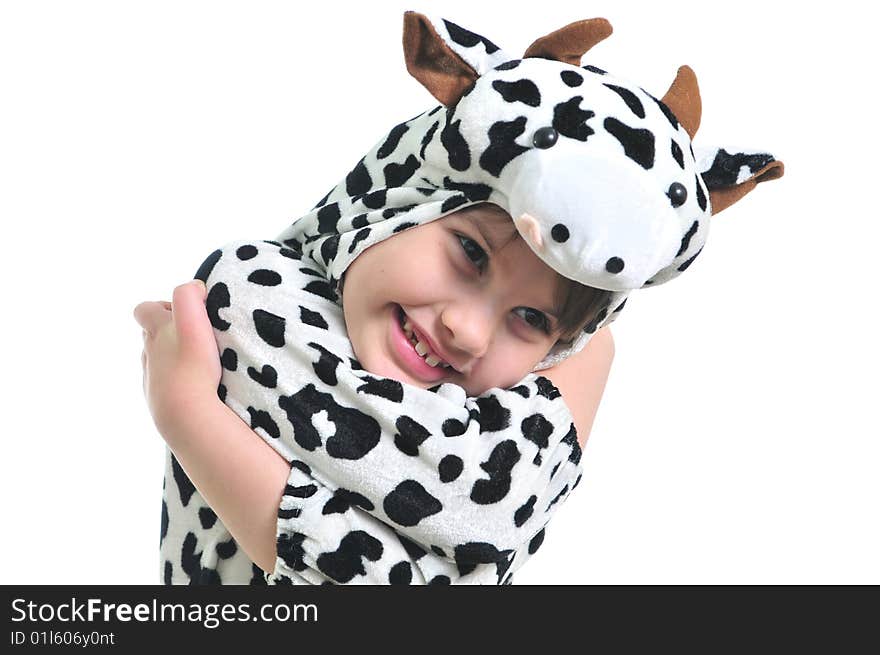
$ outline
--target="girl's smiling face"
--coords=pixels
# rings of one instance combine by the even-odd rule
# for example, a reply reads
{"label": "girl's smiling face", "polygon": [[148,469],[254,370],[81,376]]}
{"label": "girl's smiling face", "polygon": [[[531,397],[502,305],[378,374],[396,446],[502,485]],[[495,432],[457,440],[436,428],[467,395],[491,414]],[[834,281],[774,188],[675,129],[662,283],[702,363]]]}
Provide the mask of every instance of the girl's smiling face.
{"label": "girl's smiling face", "polygon": [[[495,205],[481,204],[404,231],[367,248],[348,266],[343,283],[343,310],[348,333],[355,354],[365,370],[426,389],[447,381],[463,387],[470,396],[478,396],[492,387],[508,388],[516,384],[540,362],[559,338],[555,304],[561,277],[537,258],[517,234],[509,216]],[[431,367],[425,360],[432,355],[452,366]],[[415,338],[421,343],[419,356],[413,345]]]}

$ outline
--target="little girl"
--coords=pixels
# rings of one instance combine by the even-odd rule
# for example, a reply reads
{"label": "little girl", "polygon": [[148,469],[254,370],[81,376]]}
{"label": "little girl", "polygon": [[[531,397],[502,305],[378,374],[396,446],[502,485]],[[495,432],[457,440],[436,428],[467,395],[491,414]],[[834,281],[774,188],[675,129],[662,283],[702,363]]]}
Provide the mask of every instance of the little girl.
{"label": "little girl", "polygon": [[605,327],[619,314],[630,291],[671,280],[692,265],[707,240],[709,217],[740,199],[760,182],[782,176],[782,165],[768,154],[715,151],[698,159],[690,143],[700,123],[701,106],[694,73],[684,66],[662,100],[593,66],[578,67],[582,53],[611,33],[607,20],[579,21],[535,41],[520,60],[452,22],[406,13],[403,45],[409,71],[443,104],[394,127],[315,207],[273,241],[233,243],[209,255],[197,273],[208,293],[186,284],[175,291],[174,304],[144,303],[135,312],[145,331],[145,391],[158,427],[176,456],[168,459],[162,538],[165,582],[262,582],[293,583],[505,583],[541,543],[548,520],[580,480],[580,457],[614,352]]}
{"label": "little girl", "polygon": [[[523,380],[558,341],[567,341],[597,314],[607,294],[564,279],[540,261],[520,239],[509,216],[496,205],[479,204],[397,234],[363,251],[349,266],[342,281],[344,325],[354,354],[367,371],[427,390],[448,381],[475,397],[494,387],[508,388]],[[176,289],[174,311],[165,303],[142,303],[135,311],[146,337],[145,389],[156,424],[208,505],[199,507],[194,491],[184,509],[177,498],[166,494],[163,554],[166,582],[260,582],[263,574],[246,559],[245,555],[264,571],[274,571],[276,560],[276,528],[279,501],[292,470],[284,457],[267,448],[239,418],[248,416],[246,409],[234,414],[216,396],[220,372],[210,320],[201,303],[205,292],[191,283]],[[565,394],[577,432],[577,454],[587,439],[614,353],[610,333],[605,328],[579,354],[543,372],[539,379],[553,381],[546,393]],[[461,569],[444,563],[434,552],[416,558],[409,543],[407,579],[477,581],[488,572],[496,583],[496,566],[481,565],[461,580]],[[414,330],[444,361],[402,342],[400,334]],[[560,397],[550,401],[563,415],[563,433],[572,424]],[[392,582],[372,570],[357,577],[360,582]],[[172,480],[186,486],[185,475],[171,458]],[[520,553],[517,569],[537,547],[534,542]],[[326,302],[319,309],[323,318],[332,318],[332,303]],[[235,551],[224,524],[245,553]],[[250,244],[233,244],[224,250],[235,253]],[[170,565],[181,549],[180,567]],[[398,313],[403,309],[407,317],[401,328]],[[444,572],[427,576],[430,565]],[[223,280],[216,264],[211,274]],[[238,348],[236,370],[244,356]],[[282,273],[289,284],[292,270]],[[570,468],[580,474],[576,461]]]}

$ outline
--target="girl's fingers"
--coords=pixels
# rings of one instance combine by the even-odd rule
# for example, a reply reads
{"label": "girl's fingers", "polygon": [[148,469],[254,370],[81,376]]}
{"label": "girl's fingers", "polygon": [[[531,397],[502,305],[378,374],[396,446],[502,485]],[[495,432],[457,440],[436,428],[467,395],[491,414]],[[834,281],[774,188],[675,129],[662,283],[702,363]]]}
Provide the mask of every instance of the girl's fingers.
{"label": "girl's fingers", "polygon": [[149,335],[155,334],[158,327],[168,320],[168,310],[161,302],[151,301],[139,303],[135,308],[133,312],[135,320],[139,323],[145,332]]}
{"label": "girl's fingers", "polygon": [[173,291],[172,310],[176,328],[183,338],[204,342],[208,342],[214,348],[214,341],[213,330],[205,308],[206,289],[204,283],[198,280],[179,286]]}

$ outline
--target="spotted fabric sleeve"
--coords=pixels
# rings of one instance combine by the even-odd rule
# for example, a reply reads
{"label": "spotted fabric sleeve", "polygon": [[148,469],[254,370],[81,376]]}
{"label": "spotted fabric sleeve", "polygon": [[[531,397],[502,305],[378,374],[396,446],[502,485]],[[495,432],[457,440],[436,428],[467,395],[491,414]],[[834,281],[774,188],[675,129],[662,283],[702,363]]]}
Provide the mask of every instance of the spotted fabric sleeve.
{"label": "spotted fabric sleeve", "polygon": [[530,373],[514,389],[491,389],[478,398],[469,398],[459,385],[445,384],[426,390],[368,374],[353,357],[341,310],[327,282],[296,252],[273,242],[234,242],[210,255],[198,273],[208,286],[207,310],[215,331],[223,367],[219,396],[293,466],[279,509],[276,568],[268,581],[364,581],[373,577],[391,581],[394,566],[421,552],[431,555],[431,570],[417,572],[427,581],[473,574],[480,565],[510,567],[523,547],[536,539],[557,507],[580,480],[580,450],[570,412],[550,380]]}

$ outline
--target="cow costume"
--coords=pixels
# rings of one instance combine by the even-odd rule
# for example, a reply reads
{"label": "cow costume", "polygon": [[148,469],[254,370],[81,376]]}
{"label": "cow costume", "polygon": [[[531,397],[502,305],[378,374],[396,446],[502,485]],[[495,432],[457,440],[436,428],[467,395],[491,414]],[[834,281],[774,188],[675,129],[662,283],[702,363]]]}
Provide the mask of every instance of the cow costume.
{"label": "cow costume", "polygon": [[[711,215],[732,204],[761,182],[781,177],[784,167],[768,153],[713,150],[695,156],[691,143],[700,122],[700,99],[693,71],[683,66],[662,101],[631,83],[589,65],[581,67],[581,55],[612,32],[604,18],[576,22],[535,41],[521,58],[510,56],[487,39],[443,19],[407,12],[403,23],[406,67],[442,104],[394,127],[315,207],[272,240],[235,242],[213,252],[195,274],[208,286],[207,305],[223,365],[219,396],[292,466],[278,513],[276,570],[263,573],[242,552],[168,451],[162,510],[161,575],[164,583],[394,584],[505,583],[541,544],[548,520],[581,480],[581,453],[571,415],[556,387],[540,372],[582,349],[595,331],[618,317],[631,290],[668,281],[689,267],[705,244]],[[349,264],[370,245],[474,204],[495,203],[510,214],[520,235],[542,261],[565,277],[607,292],[604,305],[574,341],[559,344],[516,386],[469,398],[462,387],[446,382],[426,390],[371,374],[359,365],[346,335],[339,285]]]}

